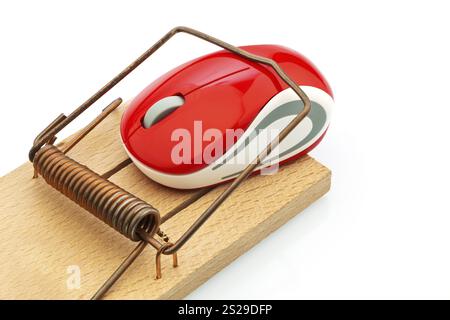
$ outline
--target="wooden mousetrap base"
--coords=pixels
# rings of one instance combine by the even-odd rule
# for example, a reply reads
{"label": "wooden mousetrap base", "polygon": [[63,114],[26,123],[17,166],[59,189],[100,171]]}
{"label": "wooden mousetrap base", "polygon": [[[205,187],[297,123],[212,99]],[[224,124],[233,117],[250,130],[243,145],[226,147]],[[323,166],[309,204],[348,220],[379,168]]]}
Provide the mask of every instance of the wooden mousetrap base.
{"label": "wooden mousetrap base", "polygon": [[[89,299],[118,266],[136,245],[49,186],[42,178],[32,179],[33,168],[31,163],[26,163],[0,179],[0,193],[3,197],[0,206],[0,299]],[[179,252],[179,266],[173,269],[170,256],[162,256],[162,279],[155,281],[155,250],[149,246],[106,295],[104,299],[177,299],[185,296],[328,191],[330,187],[330,171],[311,157],[307,156],[281,168],[276,174],[269,176],[256,175],[246,180]],[[119,134],[119,123],[123,107],[120,107],[74,148],[67,155],[101,174],[109,170],[127,157],[121,145]],[[115,183],[151,204],[163,215],[191,195],[194,191],[178,191],[153,183],[132,164],[110,178]],[[226,186],[222,185],[212,191],[163,225],[162,229],[174,242]],[[67,282],[71,280],[77,267],[80,272],[80,287],[68,289]]]}

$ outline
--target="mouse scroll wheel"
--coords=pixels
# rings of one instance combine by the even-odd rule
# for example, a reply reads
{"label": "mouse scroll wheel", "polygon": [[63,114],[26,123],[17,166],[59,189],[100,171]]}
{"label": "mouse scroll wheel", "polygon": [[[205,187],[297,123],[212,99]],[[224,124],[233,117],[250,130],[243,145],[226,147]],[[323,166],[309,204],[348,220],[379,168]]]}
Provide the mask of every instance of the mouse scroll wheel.
{"label": "mouse scroll wheel", "polygon": [[184,104],[184,98],[180,96],[176,95],[174,96],[170,96],[163,98],[152,105],[147,111],[143,119],[142,124],[144,128],[148,128],[155,124],[163,119],[178,108]]}

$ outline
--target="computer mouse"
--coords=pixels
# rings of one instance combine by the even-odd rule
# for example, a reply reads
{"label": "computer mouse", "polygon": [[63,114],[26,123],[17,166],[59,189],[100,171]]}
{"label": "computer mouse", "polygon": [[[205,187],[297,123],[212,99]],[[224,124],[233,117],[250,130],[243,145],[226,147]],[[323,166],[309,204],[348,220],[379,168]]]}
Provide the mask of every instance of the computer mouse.
{"label": "computer mouse", "polygon": [[[122,142],[128,155],[140,170],[151,179],[165,186],[181,189],[193,189],[218,184],[235,178],[303,108],[303,103],[290,87],[282,81],[271,67],[254,62],[227,51],[218,51],[187,62],[161,76],[150,84],[130,102],[122,117],[120,129]],[[312,105],[310,113],[264,160],[255,170],[275,172],[280,165],[304,155],[316,147],[327,131],[334,102],[332,90],[323,75],[308,59],[291,49],[276,45],[251,45],[240,48],[251,53],[274,60],[285,72],[309,97]]]}

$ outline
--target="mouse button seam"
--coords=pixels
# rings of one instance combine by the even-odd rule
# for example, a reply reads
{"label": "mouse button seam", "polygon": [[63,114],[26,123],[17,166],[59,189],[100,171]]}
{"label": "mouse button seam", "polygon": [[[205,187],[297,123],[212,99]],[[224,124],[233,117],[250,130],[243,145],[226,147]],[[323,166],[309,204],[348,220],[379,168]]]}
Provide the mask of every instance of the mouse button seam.
{"label": "mouse button seam", "polygon": [[198,87],[193,89],[185,94],[186,97],[190,94],[200,89],[211,85],[230,76],[240,73],[249,69],[251,68],[249,67],[245,67],[243,68],[238,70],[222,76],[216,79],[210,81]]}

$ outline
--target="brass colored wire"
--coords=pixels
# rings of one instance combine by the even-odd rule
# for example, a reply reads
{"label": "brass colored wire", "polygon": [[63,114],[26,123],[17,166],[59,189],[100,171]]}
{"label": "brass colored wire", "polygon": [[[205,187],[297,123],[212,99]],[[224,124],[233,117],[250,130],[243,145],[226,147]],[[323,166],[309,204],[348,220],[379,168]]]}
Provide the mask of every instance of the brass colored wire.
{"label": "brass colored wire", "polygon": [[[175,27],[76,109],[67,116],[61,114],[36,137],[32,147],[29,152],[29,158],[35,169],[35,177],[39,174],[53,187],[104,222],[131,240],[141,242],[116,271],[98,291],[93,298],[101,298],[139,255],[148,243],[157,248],[157,272],[159,264],[159,279],[160,275],[160,254],[172,254],[174,258],[174,266],[177,265],[177,252],[209,218],[278,144],[307,116],[311,109],[311,103],[308,97],[303,91],[282,69],[275,61],[264,57],[258,56],[203,33],[187,27]],[[159,229],[160,224],[172,217],[208,192],[207,188],[201,190],[189,200],[184,202],[161,219],[158,211],[149,204],[127,192],[111,182],[107,178],[130,163],[130,160],[123,161],[115,167],[104,174],[103,177],[68,157],[60,150],[52,145],[58,133],[140,65],[177,33],[186,33],[216,45],[246,59],[263,64],[272,68],[277,74],[297,95],[305,106],[299,113],[261,153],[241,173],[213,202],[185,232],[179,239],[172,244],[167,243],[158,246],[153,237]],[[120,104],[121,100],[114,100],[106,110],[77,136],[66,148],[70,149]]]}
{"label": "brass colored wire", "polygon": [[108,180],[105,179],[85,166],[75,161],[66,155],[56,147],[51,145],[46,145],[37,152],[33,163],[35,170],[44,178],[47,183],[123,235],[134,241],[142,240],[138,232],[141,229],[145,230],[149,235],[152,235],[158,230],[160,222],[160,216],[158,211],[149,204],[124,190]]}

